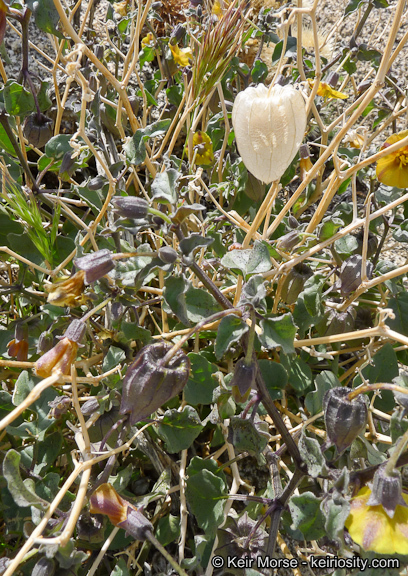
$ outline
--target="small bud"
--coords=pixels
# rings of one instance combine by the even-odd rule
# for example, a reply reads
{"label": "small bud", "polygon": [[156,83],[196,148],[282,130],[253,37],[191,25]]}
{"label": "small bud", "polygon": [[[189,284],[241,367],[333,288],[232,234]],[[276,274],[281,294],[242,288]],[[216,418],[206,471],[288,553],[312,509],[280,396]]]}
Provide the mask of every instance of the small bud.
{"label": "small bud", "polygon": [[230,387],[237,386],[241,396],[244,396],[253,386],[255,382],[256,372],[256,366],[252,363],[248,365],[243,357],[236,363],[233,376],[230,382]]}
{"label": "small bud", "polygon": [[329,442],[327,447],[334,445],[337,449],[339,455],[345,450],[366,427],[368,415],[368,402],[366,397],[361,394],[351,401],[347,398],[351,389],[341,387],[337,387],[328,390],[325,394],[323,400],[324,416],[326,427],[326,431]]}
{"label": "small bud", "polygon": [[53,347],[54,343],[54,338],[53,334],[49,331],[45,331],[41,333],[37,343],[37,354],[44,354],[47,352]]}
{"label": "small bud", "polygon": [[282,286],[281,295],[282,300],[287,304],[294,304],[302,291],[306,282],[313,274],[312,270],[306,264],[300,263],[295,266],[291,269]]}
{"label": "small bud", "polygon": [[181,24],[177,24],[173,30],[170,37],[170,44],[175,45],[181,41],[182,41],[185,35],[186,31],[185,27]]}
{"label": "small bud", "polygon": [[163,262],[167,264],[171,264],[175,262],[177,260],[178,256],[176,251],[172,248],[168,246],[163,246],[165,247],[160,248],[158,252],[158,256],[162,261]]}
{"label": "small bud", "polygon": [[49,418],[60,419],[62,415],[66,414],[70,407],[72,403],[70,398],[66,396],[58,396],[53,400],[49,402],[48,401],[48,405],[51,409],[48,416]]}
{"label": "small bud", "polygon": [[163,404],[181,392],[188,380],[190,365],[187,355],[181,350],[177,351],[166,365],[161,364],[165,356],[173,347],[165,341],[145,346],[138,354],[135,360],[129,367],[123,382],[120,415],[130,414],[130,421],[131,425],[150,416],[154,412]]}
{"label": "small bud", "polygon": [[[75,344],[80,344],[86,332],[86,327],[85,323],[80,320],[75,319],[71,322],[66,331],[63,338],[67,338],[71,341],[77,343]],[[59,337],[60,339],[63,337]]]}
{"label": "small bud", "polygon": [[44,114],[33,113],[26,118],[23,128],[23,135],[31,145],[41,149],[53,136],[53,121]]}
{"label": "small bud", "polygon": [[288,224],[290,228],[295,229],[299,227],[299,223],[296,218],[292,215],[289,215],[288,220]]}
{"label": "small bud", "polygon": [[397,470],[393,470],[391,473],[387,472],[386,464],[381,466],[380,466],[374,475],[373,482],[372,492],[367,502],[367,505],[372,506],[376,506],[381,505],[390,518],[394,518],[395,510],[397,505],[403,506],[407,506],[402,496],[402,484],[401,473]]}
{"label": "small bud", "polygon": [[144,199],[136,197],[119,197],[113,199],[114,211],[122,217],[126,218],[137,219],[143,219],[147,217],[149,205],[148,202]]}
{"label": "small bud", "polygon": [[337,85],[339,80],[339,74],[336,72],[331,72],[328,76],[326,81],[332,88],[336,88]]}
{"label": "small bud", "polygon": [[85,283],[89,284],[101,278],[110,272],[115,266],[115,265],[112,259],[111,253],[108,249],[104,249],[74,260],[75,265],[80,269],[85,271]]}
{"label": "small bud", "polygon": [[282,250],[288,251],[298,244],[301,239],[301,235],[300,237],[298,230],[293,230],[288,233],[280,237],[277,243],[277,247]]}

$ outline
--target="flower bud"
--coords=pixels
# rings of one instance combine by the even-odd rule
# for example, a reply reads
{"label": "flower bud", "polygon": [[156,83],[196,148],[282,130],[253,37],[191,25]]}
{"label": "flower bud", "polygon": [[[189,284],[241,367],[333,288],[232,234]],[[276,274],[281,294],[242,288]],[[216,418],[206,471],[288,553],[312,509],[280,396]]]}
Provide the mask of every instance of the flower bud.
{"label": "flower bud", "polygon": [[248,390],[252,388],[255,382],[256,372],[256,366],[252,363],[248,365],[243,357],[236,363],[234,373],[232,378],[230,382],[230,387],[237,386],[241,396],[244,396]]}
{"label": "flower bud", "polygon": [[346,311],[342,312],[332,309],[326,313],[322,322],[317,326],[323,336],[327,336],[349,332],[353,330],[356,316],[356,311],[354,307],[350,306]]}
{"label": "flower bud", "polygon": [[180,42],[184,38],[186,31],[185,27],[181,24],[177,24],[173,30],[170,37],[170,44],[175,45]]}
{"label": "flower bud", "polygon": [[33,113],[26,118],[23,128],[23,135],[31,145],[41,149],[53,136],[53,121],[44,114]]}
{"label": "flower bud", "polygon": [[119,197],[113,199],[114,209],[115,213],[119,214],[121,217],[135,219],[143,219],[147,217],[149,205],[147,201],[144,199],[136,197]]}
{"label": "flower bud", "polygon": [[301,237],[298,231],[297,230],[293,230],[280,237],[277,243],[277,247],[282,250],[287,251],[291,250],[301,239]]}
{"label": "flower bud", "polygon": [[164,246],[158,250],[158,255],[161,261],[167,264],[171,264],[175,262],[177,260],[178,256],[176,250],[168,246]]}
{"label": "flower bud", "polygon": [[313,274],[312,270],[306,264],[300,263],[295,266],[291,269],[282,286],[281,295],[282,300],[287,304],[294,304],[302,291],[306,282]]}
{"label": "flower bud", "polygon": [[128,369],[123,383],[120,415],[130,414],[130,424],[132,425],[148,417],[163,404],[181,392],[188,380],[190,365],[189,359],[182,350],[177,351],[165,366],[162,362],[166,354],[172,349],[172,345],[165,341],[145,346],[138,354],[135,360]]}
{"label": "flower bud", "polygon": [[53,334],[49,331],[45,331],[40,334],[37,344],[37,354],[43,354],[47,352],[53,347],[54,343],[54,338]]}
{"label": "flower bud", "polygon": [[75,265],[80,269],[85,271],[85,283],[89,284],[101,278],[114,269],[115,265],[112,259],[111,252],[107,248],[74,260]]}
{"label": "flower bud", "polygon": [[366,396],[360,395],[351,401],[347,398],[351,389],[340,387],[335,387],[326,392],[323,399],[324,416],[328,441],[327,447],[334,445],[340,455],[366,427],[368,415],[368,402]]}
{"label": "flower bud", "polygon": [[337,85],[339,80],[339,74],[336,72],[332,72],[328,75],[327,79],[327,83],[333,88],[336,88]]}
{"label": "flower bud", "polygon": [[397,470],[393,470],[391,473],[387,471],[387,464],[380,466],[374,474],[372,492],[366,504],[372,506],[381,505],[389,517],[393,518],[396,506],[398,505],[408,507],[402,496],[402,484],[401,473]]}
{"label": "flower bud", "polygon": [[47,403],[50,408],[50,411],[48,416],[49,418],[60,419],[62,415],[64,415],[70,408],[72,403],[70,398],[66,396],[58,396],[53,400]]}

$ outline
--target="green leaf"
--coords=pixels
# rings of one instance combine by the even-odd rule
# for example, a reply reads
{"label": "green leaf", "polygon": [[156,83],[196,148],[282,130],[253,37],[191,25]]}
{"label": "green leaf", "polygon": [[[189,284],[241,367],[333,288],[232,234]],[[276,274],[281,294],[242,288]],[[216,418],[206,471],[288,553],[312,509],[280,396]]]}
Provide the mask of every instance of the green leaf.
{"label": "green leaf", "polygon": [[171,121],[170,119],[158,121],[146,127],[146,128],[137,130],[134,135],[123,147],[128,163],[136,166],[144,162],[146,155],[145,143],[150,137],[154,137],[165,134],[170,125]]}
{"label": "green leaf", "polygon": [[203,426],[196,410],[192,407],[187,405],[180,413],[177,409],[167,410],[158,425],[158,435],[166,444],[166,448],[169,453],[173,454],[190,447],[193,442],[203,429]]}
{"label": "green leaf", "polygon": [[322,474],[325,464],[325,459],[321,451],[320,444],[316,439],[306,436],[305,430],[303,428],[302,431],[298,446],[303,460],[306,463],[309,475],[315,478]]}
{"label": "green leaf", "polygon": [[198,234],[190,234],[189,236],[180,241],[180,250],[185,256],[189,256],[194,250],[200,247],[206,247],[210,245],[214,242],[214,239],[210,237],[204,237]]}
{"label": "green leaf", "polygon": [[151,340],[151,332],[135,323],[131,322],[122,321],[121,326],[121,330],[127,342],[131,341],[140,340],[144,345],[148,344]]}
{"label": "green leaf", "polygon": [[188,326],[191,324],[187,314],[186,298],[185,294],[191,285],[183,276],[170,276],[165,279],[165,285],[163,295],[172,312],[175,314],[184,325]]}
{"label": "green leaf", "polygon": [[300,358],[295,356],[290,357],[284,354],[280,354],[280,359],[288,374],[288,379],[289,383],[299,394],[303,394],[312,384],[312,372],[310,366]]}
{"label": "green leaf", "polygon": [[59,21],[59,15],[52,0],[27,0],[26,4],[34,14],[36,26],[44,32],[51,34],[64,41],[64,36],[58,31],[56,27]]}
{"label": "green leaf", "polygon": [[265,448],[268,443],[269,438],[266,427],[265,434],[260,433],[262,430],[262,426],[266,424],[260,420],[255,424],[249,419],[245,419],[240,416],[234,416],[230,419],[229,434],[229,441],[234,447],[236,453],[248,452],[252,455],[258,458]]}
{"label": "green leaf", "polygon": [[254,275],[244,284],[241,295],[240,305],[249,304],[266,312],[267,308],[265,299],[267,292],[266,287],[266,283],[262,275]]}
{"label": "green leaf", "polygon": [[288,381],[288,376],[284,367],[280,363],[265,359],[258,360],[258,362],[264,382],[272,399],[274,400],[282,398],[282,393]]}
{"label": "green leaf", "polygon": [[395,317],[394,319],[390,318],[387,318],[386,323],[391,329],[403,335],[408,336],[408,292],[401,292],[397,294],[396,293],[395,297],[390,299],[387,304],[387,308],[391,308],[394,313]]}
{"label": "green leaf", "polygon": [[[397,356],[391,344],[387,343],[379,349],[377,353],[373,357],[371,363],[362,370],[363,377],[372,384],[376,383],[385,382],[391,383],[393,378],[399,375]],[[387,412],[391,412],[395,405],[393,393],[389,391],[382,391],[381,396],[377,396],[374,403],[375,408]],[[361,376],[356,376],[353,381],[353,388],[358,386],[362,383]]]}
{"label": "green leaf", "polygon": [[325,278],[319,274],[314,274],[305,282],[304,289],[301,294],[303,298],[305,306],[310,316],[315,317],[320,315],[323,313],[322,298],[322,290],[325,282]]}
{"label": "green leaf", "polygon": [[197,323],[222,310],[221,306],[210,293],[203,289],[198,288],[194,288],[190,286],[185,295],[185,302],[187,311],[187,315],[190,321]]}
{"label": "green leaf", "polygon": [[249,331],[249,326],[240,318],[232,313],[222,319],[218,327],[215,345],[215,355],[218,361],[223,357],[226,352],[230,349],[231,345],[239,341],[245,333]]}
{"label": "green leaf", "polygon": [[2,125],[0,125],[0,151],[3,152],[3,150],[12,156],[16,157],[16,153],[14,148],[11,142]]}
{"label": "green leaf", "polygon": [[254,64],[251,73],[252,78],[255,83],[259,83],[264,81],[268,75],[268,68],[266,64],[260,60],[257,60]]}
{"label": "green leaf", "polygon": [[[36,417],[24,422],[18,426],[8,425],[7,430],[9,433],[22,438],[31,438],[35,437],[40,441],[44,440],[46,430],[55,423],[55,419],[49,417],[50,409],[48,403],[55,399],[58,393],[55,389],[48,388],[42,392],[41,397],[29,407],[29,411],[34,413]],[[15,406],[20,405],[25,399],[40,379],[34,377],[26,371],[22,371],[15,384],[12,401]]]}
{"label": "green leaf", "polygon": [[340,544],[343,542],[344,524],[350,512],[350,504],[344,497],[338,497],[335,499],[329,499],[324,503],[325,525],[326,533],[330,540],[336,541]]}
{"label": "green leaf", "polygon": [[347,15],[357,10],[360,5],[361,4],[365,1],[363,0],[351,0],[347,6],[345,10],[345,15]]}
{"label": "green leaf", "polygon": [[306,540],[316,540],[322,537],[326,534],[325,529],[325,519],[320,508],[321,499],[317,498],[312,492],[305,492],[299,496],[293,495],[289,503],[289,507],[293,522],[291,528],[300,530],[303,533]]}
{"label": "green leaf", "polygon": [[176,189],[176,183],[180,175],[175,169],[171,168],[157,174],[151,186],[152,194],[153,199],[162,203],[169,204],[176,204],[178,197]]}
{"label": "green leaf", "polygon": [[[126,359],[126,355],[124,351],[120,348],[114,346],[110,346],[108,352],[103,360],[102,367],[103,371],[106,372],[117,366],[122,363]],[[110,388],[115,388],[120,379],[119,374],[115,373],[104,379],[104,383]]]}
{"label": "green leaf", "polygon": [[[110,574],[110,576],[130,576],[130,573],[126,563],[126,561],[123,557],[119,557],[116,562],[114,568]],[[160,525],[160,520],[159,523]]]}
{"label": "green leaf", "polygon": [[227,268],[234,270],[235,269],[241,271],[244,277],[249,274],[258,274],[269,271],[271,268],[271,262],[267,246],[262,241],[256,241],[253,249],[243,250],[234,250],[227,253],[221,260],[221,264]]}
{"label": "green leaf", "polygon": [[6,83],[3,91],[4,103],[7,113],[13,116],[19,116],[23,117],[29,114],[34,110],[35,106],[34,98],[31,92],[27,90],[21,85],[16,82],[11,80]]}
{"label": "green leaf", "polygon": [[[297,49],[297,41],[296,37],[288,36],[287,40],[285,53],[285,57],[292,57],[296,55]],[[276,45],[272,57],[272,66],[277,63],[280,59],[282,54],[283,46],[284,42],[281,39]]]}
{"label": "green leaf", "polygon": [[38,102],[41,110],[42,112],[46,112],[52,105],[52,101],[48,93],[48,92],[50,88],[50,82],[45,81],[41,81],[41,85],[40,90],[37,95]]}
{"label": "green leaf", "polygon": [[215,535],[218,526],[224,519],[225,496],[228,492],[223,474],[218,473],[218,466],[216,462],[212,460],[204,460],[194,457],[187,469],[187,478],[186,497],[192,512],[197,520],[198,526],[202,529],[209,535]]}
{"label": "green leaf", "polygon": [[42,477],[48,469],[55,464],[55,462],[61,450],[63,438],[61,432],[55,432],[45,437],[43,441],[37,443],[36,448],[36,455],[33,463],[34,445],[32,444],[22,451],[21,455],[22,459],[22,462],[27,469],[32,469],[34,473]]}
{"label": "green leaf", "polygon": [[325,370],[316,376],[314,383],[315,385],[315,391],[307,393],[305,400],[305,406],[312,417],[323,410],[323,398],[326,391],[333,388],[342,386],[337,377],[330,371]]}
{"label": "green leaf", "polygon": [[161,518],[160,519],[157,525],[156,533],[156,537],[163,546],[166,546],[171,543],[175,541],[179,538],[180,534],[180,517],[170,514],[166,516]]}
{"label": "green leaf", "polygon": [[[393,444],[408,430],[408,420],[405,415],[405,411],[395,410],[392,414],[390,422],[390,433]],[[395,378],[394,382],[397,383],[396,380]]]}
{"label": "green leaf", "polygon": [[217,371],[217,367],[201,355],[194,353],[189,353],[188,356],[191,363],[190,376],[184,391],[185,401],[192,406],[196,406],[199,404],[211,404],[214,390],[217,386],[217,381],[211,376]]}
{"label": "green leaf", "polygon": [[66,153],[72,153],[73,151],[70,145],[70,142],[72,135],[66,134],[68,135],[62,134],[53,137],[48,141],[45,147],[45,155],[49,158],[56,160],[62,160]]}
{"label": "green leaf", "polygon": [[268,349],[274,349],[278,347],[281,347],[285,354],[290,354],[295,352],[293,344],[296,332],[296,328],[291,314],[288,313],[281,316],[261,320],[260,324],[263,331],[259,338],[262,345]]}
{"label": "green leaf", "polygon": [[12,449],[7,452],[3,462],[3,475],[7,483],[7,486],[16,504],[21,507],[33,506],[37,508],[44,509],[44,504],[41,498],[35,493],[32,480],[24,482],[21,477],[19,464],[20,465],[21,456],[17,451]]}

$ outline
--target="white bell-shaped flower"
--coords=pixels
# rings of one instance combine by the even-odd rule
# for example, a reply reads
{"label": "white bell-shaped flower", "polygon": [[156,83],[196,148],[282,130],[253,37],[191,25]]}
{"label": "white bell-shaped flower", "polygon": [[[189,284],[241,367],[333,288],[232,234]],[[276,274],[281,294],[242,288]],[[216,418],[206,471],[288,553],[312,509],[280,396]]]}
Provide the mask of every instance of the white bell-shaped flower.
{"label": "white bell-shaped flower", "polygon": [[300,92],[292,86],[274,85],[271,89],[261,84],[255,87],[250,87],[239,93],[234,103],[232,114],[232,122],[239,152],[246,167],[252,174],[264,183],[269,183],[280,179],[292,161],[302,142],[306,128],[307,118],[305,102]]}

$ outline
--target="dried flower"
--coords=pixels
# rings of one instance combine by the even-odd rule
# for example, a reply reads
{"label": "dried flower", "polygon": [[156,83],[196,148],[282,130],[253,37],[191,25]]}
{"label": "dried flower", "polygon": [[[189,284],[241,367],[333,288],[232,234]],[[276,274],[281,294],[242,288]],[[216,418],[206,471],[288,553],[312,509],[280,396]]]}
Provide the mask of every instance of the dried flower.
{"label": "dried flower", "polygon": [[[345,527],[347,528],[352,539],[366,551],[372,551],[378,554],[395,554],[408,555],[408,508],[400,505],[396,506],[392,519],[387,513],[385,509],[380,505],[370,506],[368,503],[372,493],[368,487],[363,487],[358,493],[356,497],[351,500],[351,508],[350,513],[345,523]],[[408,504],[408,495],[402,494],[403,501]]]}
{"label": "dried flower", "polygon": [[[408,144],[389,154],[384,156],[377,161],[376,172],[377,179],[385,185],[401,188],[408,188]],[[404,130],[389,137],[382,146],[381,149],[384,149],[401,140],[408,136],[408,130]]]}
{"label": "dried flower", "polygon": [[47,302],[56,306],[67,306],[74,307],[82,304],[86,300],[83,294],[85,287],[84,282],[85,272],[81,270],[69,278],[45,287],[46,291],[49,292]]}
{"label": "dried flower", "polygon": [[85,283],[89,284],[101,278],[114,269],[115,265],[112,259],[111,253],[108,249],[104,249],[75,260],[74,262],[77,267],[85,271]]}
{"label": "dried flower", "polygon": [[214,160],[213,145],[210,137],[206,133],[201,131],[197,131],[193,136],[193,143],[194,151],[196,152],[195,157],[195,164],[199,166],[204,166],[213,164]]}
{"label": "dried flower", "polygon": [[51,374],[60,373],[65,375],[69,373],[72,365],[76,358],[78,348],[86,330],[85,324],[79,320],[74,320],[69,326],[65,334],[57,344],[40,358],[36,362],[34,366],[35,372],[39,377],[48,378]]}
{"label": "dried flower", "polygon": [[91,496],[90,501],[90,512],[93,514],[102,514],[107,515],[112,524],[126,530],[131,536],[140,541],[144,541],[153,530],[153,526],[134,505],[122,498],[110,484],[105,483],[98,487]]}
{"label": "dried flower", "polygon": [[269,183],[280,179],[290,164],[296,154],[303,139],[307,120],[305,103],[301,93],[292,86],[286,86],[274,85],[271,89],[260,83],[257,87],[250,87],[239,93],[234,103],[232,114],[232,121],[239,152],[247,169],[263,182]]}

